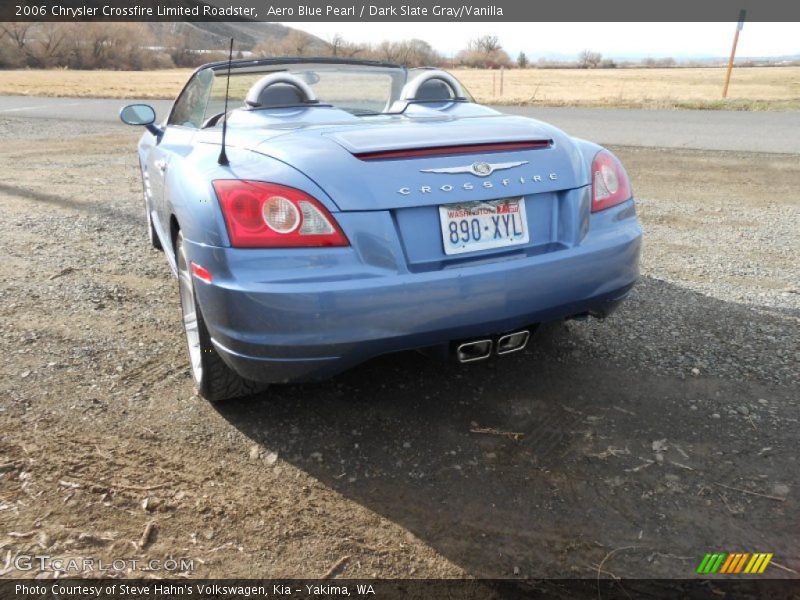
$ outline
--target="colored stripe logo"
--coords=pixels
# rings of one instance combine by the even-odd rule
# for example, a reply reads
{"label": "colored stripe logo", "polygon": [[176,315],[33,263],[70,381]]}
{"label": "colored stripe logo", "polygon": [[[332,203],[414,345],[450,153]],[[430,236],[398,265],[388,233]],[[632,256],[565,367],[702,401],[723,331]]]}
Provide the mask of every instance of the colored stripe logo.
{"label": "colored stripe logo", "polygon": [[773,553],[706,553],[696,571],[699,574],[759,574],[763,573],[773,557]]}

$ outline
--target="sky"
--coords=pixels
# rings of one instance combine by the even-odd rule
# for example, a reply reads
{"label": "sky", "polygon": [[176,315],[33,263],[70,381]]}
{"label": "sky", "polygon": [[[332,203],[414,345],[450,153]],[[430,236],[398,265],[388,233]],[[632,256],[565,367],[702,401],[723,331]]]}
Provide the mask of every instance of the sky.
{"label": "sky", "polygon": [[[427,41],[435,48],[450,57],[464,47],[469,39],[487,34],[497,35],[506,51],[514,57],[521,51],[534,58],[542,56],[573,56],[586,48],[610,57],[668,57],[679,58],[728,56],[736,24],[732,23],[445,23],[422,22],[406,23],[340,22],[288,22],[284,25],[304,30],[324,39],[331,39],[337,32],[352,42],[373,43],[386,39],[397,40],[415,37]],[[775,56],[800,54],[800,23],[745,23],[738,45],[737,56]]]}

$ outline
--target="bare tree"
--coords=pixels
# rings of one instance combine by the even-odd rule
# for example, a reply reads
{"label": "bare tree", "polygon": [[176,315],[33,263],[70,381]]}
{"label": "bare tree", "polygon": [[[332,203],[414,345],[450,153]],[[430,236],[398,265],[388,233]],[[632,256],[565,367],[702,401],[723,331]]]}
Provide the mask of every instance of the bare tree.
{"label": "bare tree", "polygon": [[488,55],[493,53],[502,49],[502,46],[500,45],[498,36],[486,35],[470,40],[467,49],[478,51]]}
{"label": "bare tree", "polygon": [[26,64],[25,48],[29,40],[29,35],[35,23],[29,22],[5,22],[0,24],[0,66],[5,67],[20,67]]}
{"label": "bare tree", "polygon": [[466,49],[462,50],[457,56],[458,62],[465,66],[477,68],[490,68],[511,67],[513,63],[508,55],[500,44],[497,36],[485,35],[469,41]]}
{"label": "bare tree", "polygon": [[426,41],[419,39],[409,39],[411,40],[390,41],[386,40],[375,46],[365,50],[365,54],[377,60],[399,64],[410,67],[431,66],[438,66],[444,63],[443,57]]}
{"label": "bare tree", "polygon": [[25,47],[30,33],[34,24],[33,22],[4,22],[0,24],[0,40],[8,40],[21,50]]}
{"label": "bare tree", "polygon": [[365,47],[359,44],[346,40],[344,37],[337,33],[328,42],[329,45],[328,50],[331,56],[338,56],[348,58],[352,58],[364,52]]}
{"label": "bare tree", "polygon": [[374,58],[387,62],[398,63],[401,51],[397,43],[386,40],[381,42],[370,51]]}
{"label": "bare tree", "polygon": [[292,30],[286,36],[281,39],[269,39],[262,42],[253,49],[254,53],[261,56],[308,56],[321,52],[319,45],[314,37],[305,32],[298,30]]}
{"label": "bare tree", "polygon": [[441,66],[444,62],[444,57],[427,42],[423,40],[414,38],[408,41],[410,48],[410,59],[409,66]]}
{"label": "bare tree", "polygon": [[0,66],[45,68],[66,67],[77,69],[141,69],[174,67],[174,63],[164,51],[153,47],[153,37],[148,27],[142,23],[4,23],[0,24]]}
{"label": "bare tree", "polygon": [[307,55],[314,45],[314,38],[307,33],[299,30],[292,30],[284,39],[284,43],[293,55],[302,56]]}
{"label": "bare tree", "polygon": [[170,45],[169,53],[173,62],[176,67],[193,67],[198,61],[198,54],[197,50],[200,43],[199,34],[195,29],[183,26],[180,30],[176,31],[174,36]]}
{"label": "bare tree", "polygon": [[584,50],[578,54],[578,63],[580,68],[597,68],[600,64],[602,60],[602,54],[588,50]]}
{"label": "bare tree", "polygon": [[157,53],[152,47],[154,40],[146,25],[142,23],[87,23],[81,25],[80,29],[73,29],[71,33],[68,67],[81,69],[140,69],[175,66],[167,55]]}
{"label": "bare tree", "polygon": [[346,41],[342,35],[336,32],[329,41],[329,48],[331,56],[341,56],[341,50],[344,45]]}
{"label": "bare tree", "polygon": [[30,37],[23,48],[25,55],[30,66],[41,68],[46,68],[64,65],[67,61],[71,48],[77,26],[69,23],[48,22],[41,24]]}

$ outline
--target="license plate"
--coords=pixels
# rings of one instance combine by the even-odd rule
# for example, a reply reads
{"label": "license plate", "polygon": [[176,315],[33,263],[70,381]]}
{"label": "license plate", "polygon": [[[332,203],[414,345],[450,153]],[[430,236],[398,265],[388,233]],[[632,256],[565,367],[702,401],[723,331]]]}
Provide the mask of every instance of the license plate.
{"label": "license plate", "polygon": [[529,243],[524,197],[483,202],[472,202],[439,206],[441,230],[445,254],[451,255]]}

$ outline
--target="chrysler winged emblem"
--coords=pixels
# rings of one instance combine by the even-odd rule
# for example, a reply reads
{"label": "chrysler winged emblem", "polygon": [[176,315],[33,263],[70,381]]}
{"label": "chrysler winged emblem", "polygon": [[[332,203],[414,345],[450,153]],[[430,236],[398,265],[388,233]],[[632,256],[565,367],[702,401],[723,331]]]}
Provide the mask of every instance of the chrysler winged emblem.
{"label": "chrysler winged emblem", "polygon": [[490,163],[482,161],[478,161],[468,165],[455,167],[431,169],[423,169],[419,172],[429,173],[446,174],[456,174],[469,173],[481,177],[485,177],[490,175],[495,171],[508,169],[527,164],[530,161],[519,161],[500,163]]}

